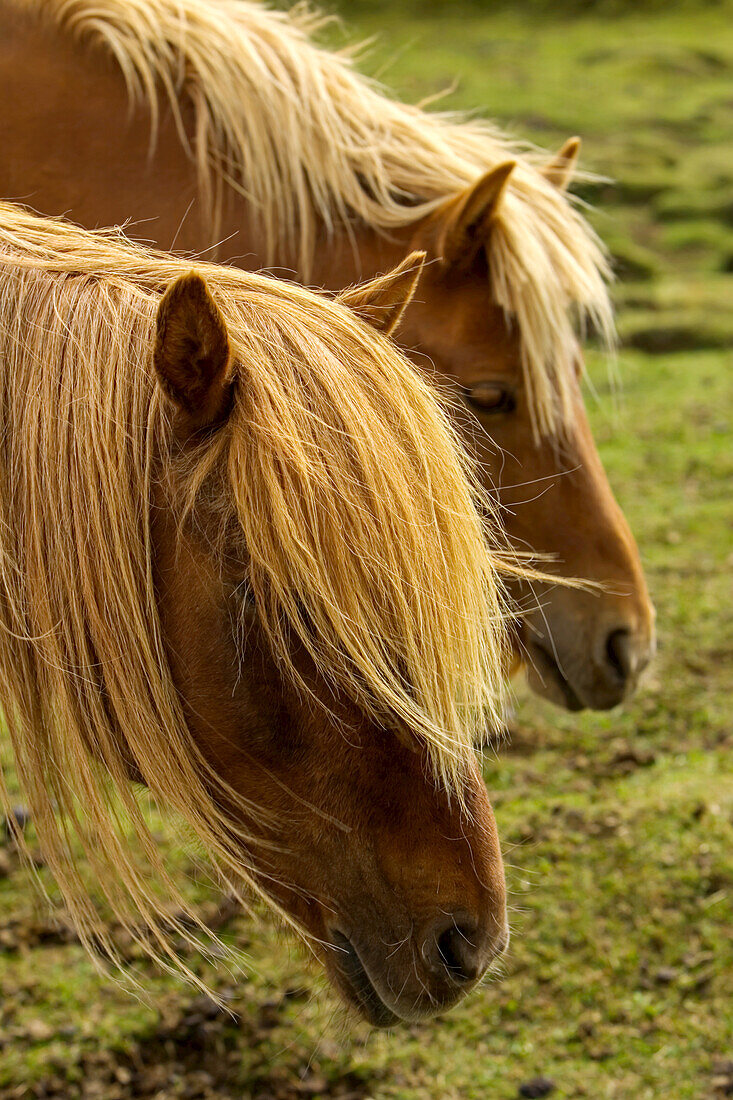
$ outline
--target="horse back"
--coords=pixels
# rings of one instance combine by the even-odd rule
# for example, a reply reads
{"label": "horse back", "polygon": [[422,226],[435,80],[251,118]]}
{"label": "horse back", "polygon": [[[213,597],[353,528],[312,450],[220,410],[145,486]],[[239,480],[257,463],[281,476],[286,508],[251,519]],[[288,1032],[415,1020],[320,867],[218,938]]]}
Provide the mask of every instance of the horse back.
{"label": "horse back", "polygon": [[[147,104],[132,105],[117,63],[101,51],[82,48],[59,30],[41,25],[37,19],[0,0],[0,100],[4,104],[0,117],[0,197],[21,202],[44,214],[68,217],[88,228],[131,222],[130,233],[164,248],[201,249],[204,234],[203,219],[195,168],[180,141],[170,109],[162,98],[154,158],[151,154],[151,115]],[[181,110],[187,126],[191,113],[185,102]]]}

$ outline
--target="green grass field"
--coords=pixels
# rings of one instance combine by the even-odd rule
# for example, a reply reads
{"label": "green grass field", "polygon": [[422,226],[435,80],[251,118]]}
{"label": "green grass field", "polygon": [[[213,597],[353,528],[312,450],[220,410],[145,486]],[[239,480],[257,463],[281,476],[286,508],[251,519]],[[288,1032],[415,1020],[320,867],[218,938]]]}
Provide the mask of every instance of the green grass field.
{"label": "green grass field", "polygon": [[[622,394],[611,395],[605,364],[591,354],[590,369],[598,395],[588,400],[602,456],[640,544],[659,617],[659,656],[641,692],[623,712],[573,716],[545,707],[521,691],[514,742],[486,760],[486,771],[509,867],[514,935],[504,974],[440,1021],[382,1035],[347,1020],[303,950],[265,923],[237,916],[224,927],[252,956],[246,981],[191,960],[231,1003],[235,1019],[218,1013],[195,993],[140,966],[149,997],[146,1004],[97,974],[62,922],[52,920],[8,847],[0,853],[0,1097],[119,1098],[371,1098],[375,1100],[514,1100],[521,1084],[541,1075],[554,1081],[553,1097],[695,1100],[733,1095],[733,505],[733,11],[721,5],[645,12],[642,3],[618,15],[540,16],[531,4],[485,14],[489,6],[423,3],[342,4],[355,36],[380,35],[361,64],[413,101],[458,81],[448,105],[480,109],[523,136],[553,148],[573,132],[584,136],[584,165],[618,181],[583,187],[594,221],[617,260]],[[191,859],[169,840],[172,861],[185,870]],[[215,908],[215,896],[203,884],[197,888],[201,906]]]}

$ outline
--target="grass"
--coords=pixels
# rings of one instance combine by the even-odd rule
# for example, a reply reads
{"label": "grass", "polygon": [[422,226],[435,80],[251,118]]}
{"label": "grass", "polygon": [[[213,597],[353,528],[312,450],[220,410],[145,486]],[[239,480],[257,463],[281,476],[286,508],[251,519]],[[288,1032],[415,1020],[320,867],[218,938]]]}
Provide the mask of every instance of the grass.
{"label": "grass", "polygon": [[[731,615],[733,432],[733,151],[729,133],[733,96],[733,24],[728,7],[661,8],[599,6],[593,14],[561,19],[531,6],[489,11],[477,3],[463,7],[373,3],[356,5],[350,25],[358,35],[380,34],[363,64],[413,100],[461,79],[450,106],[479,107],[520,134],[554,147],[571,133],[583,134],[586,165],[619,181],[585,188],[598,230],[610,243],[624,277],[619,287],[622,396],[612,398],[604,364],[590,357],[598,398],[589,398],[592,422],[612,482],[640,543],[659,615],[659,656],[644,689],[623,712],[565,715],[521,693],[513,743],[486,757],[485,769],[507,855],[515,933],[505,975],[437,1022],[380,1035],[343,1023],[335,1001],[303,953],[266,924],[238,918],[226,927],[254,964],[245,981],[192,961],[231,1001],[237,1020],[216,1016],[171,980],[142,971],[149,998],[143,1003],[95,973],[87,957],[50,921],[32,892],[29,875],[11,864],[0,886],[0,1097],[248,1097],[347,1096],[389,1100],[511,1100],[525,1081],[543,1074],[555,1082],[554,1097],[693,1100],[733,1094],[731,980],[733,965],[733,619]],[[172,858],[184,869],[191,857],[167,840]],[[215,904],[201,885],[200,904]]]}

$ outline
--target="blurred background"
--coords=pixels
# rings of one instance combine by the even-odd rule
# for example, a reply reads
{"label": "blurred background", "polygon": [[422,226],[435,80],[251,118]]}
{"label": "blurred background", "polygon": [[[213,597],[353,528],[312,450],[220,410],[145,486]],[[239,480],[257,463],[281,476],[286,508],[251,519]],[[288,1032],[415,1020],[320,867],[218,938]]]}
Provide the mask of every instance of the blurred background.
{"label": "blurred background", "polygon": [[[149,996],[139,1001],[96,972],[62,918],[51,920],[7,838],[0,837],[0,1097],[123,1100],[134,1097],[281,1100],[340,1096],[341,1100],[501,1100],[524,1096],[689,1100],[733,1096],[733,618],[733,444],[733,8],[727,3],[598,2],[370,0],[330,3],[344,22],[326,33],[330,45],[374,36],[359,65],[410,102],[452,88],[443,106],[476,110],[517,135],[554,150],[573,133],[583,137],[582,166],[609,178],[580,188],[592,221],[614,256],[620,347],[616,393],[602,357],[590,351],[588,408],[608,475],[638,539],[659,617],[659,656],[637,698],[621,712],[573,716],[543,705],[519,688],[512,742],[485,754],[485,772],[504,844],[511,892],[513,942],[501,976],[440,1021],[382,1034],[349,1022],[303,949],[271,927],[229,911],[203,882],[191,892],[204,913],[252,954],[252,973],[243,981],[191,957],[190,964],[228,1000],[233,1016],[134,959]],[[160,833],[175,869],[191,861],[161,818]]]}

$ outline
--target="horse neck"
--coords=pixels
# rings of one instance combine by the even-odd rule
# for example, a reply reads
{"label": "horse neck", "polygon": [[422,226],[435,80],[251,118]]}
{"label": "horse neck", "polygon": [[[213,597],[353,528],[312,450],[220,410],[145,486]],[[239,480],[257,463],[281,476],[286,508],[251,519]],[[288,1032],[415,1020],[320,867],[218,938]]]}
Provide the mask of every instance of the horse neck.
{"label": "horse neck", "polygon": [[388,271],[403,259],[410,250],[415,227],[409,226],[404,229],[399,229],[387,236],[367,227],[359,228],[348,235],[338,227],[331,236],[324,228],[316,246],[310,281],[331,291],[337,291],[348,285]]}
{"label": "horse neck", "polygon": [[[309,270],[300,272],[299,256],[283,247],[278,248],[271,269],[277,276],[296,279],[335,293],[349,285],[388,271],[409,253],[416,226],[400,228],[386,236],[368,227],[350,228],[348,233],[338,225],[331,233],[322,223],[318,228],[315,247]],[[232,201],[226,204],[218,239],[220,243],[213,258],[251,270],[260,270],[268,264],[268,247],[264,235],[258,226],[256,214],[239,196],[232,196]],[[191,240],[189,247],[195,249],[198,244]]]}

